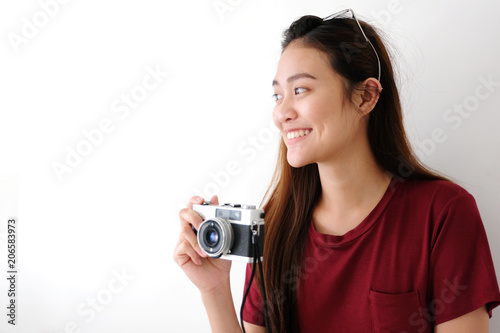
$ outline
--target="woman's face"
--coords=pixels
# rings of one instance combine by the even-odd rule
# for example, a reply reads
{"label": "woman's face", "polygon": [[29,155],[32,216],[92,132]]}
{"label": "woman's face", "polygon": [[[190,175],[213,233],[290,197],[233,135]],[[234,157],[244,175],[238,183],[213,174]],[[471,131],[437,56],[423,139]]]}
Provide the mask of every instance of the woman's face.
{"label": "woman's face", "polygon": [[338,74],[333,71],[326,54],[314,48],[305,46],[299,41],[293,41],[283,52],[279,62],[273,85],[276,103],[273,112],[273,120],[281,132],[283,140],[288,149],[287,158],[290,165],[294,167],[300,167],[308,164],[330,162],[341,159],[353,153],[352,149],[363,134],[366,135],[366,124],[361,114],[355,110],[345,93],[344,82]]}

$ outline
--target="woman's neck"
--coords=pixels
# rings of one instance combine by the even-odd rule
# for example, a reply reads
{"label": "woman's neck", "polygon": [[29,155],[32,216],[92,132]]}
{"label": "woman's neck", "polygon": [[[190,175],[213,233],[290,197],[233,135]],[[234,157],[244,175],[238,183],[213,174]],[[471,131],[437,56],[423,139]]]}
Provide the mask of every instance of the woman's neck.
{"label": "woman's neck", "polygon": [[348,157],[344,157],[343,162],[318,163],[318,167],[322,189],[322,194],[313,214],[313,220],[318,231],[323,233],[343,235],[348,231],[354,229],[373,210],[385,193],[392,177],[379,166],[369,148],[362,154],[352,154]]}

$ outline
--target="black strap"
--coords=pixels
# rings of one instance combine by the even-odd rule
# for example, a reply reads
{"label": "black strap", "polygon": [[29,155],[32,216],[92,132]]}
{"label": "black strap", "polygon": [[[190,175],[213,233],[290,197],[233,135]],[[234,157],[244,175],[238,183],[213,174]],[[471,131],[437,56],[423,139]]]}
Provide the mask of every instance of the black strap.
{"label": "black strap", "polygon": [[240,310],[240,321],[243,333],[246,333],[243,322],[243,313],[244,305],[254,278],[256,267],[258,264],[260,273],[261,283],[261,292],[263,300],[264,311],[266,330],[266,332],[270,333],[270,327],[268,321],[267,296],[266,296],[261,258],[259,246],[259,237],[260,237],[258,232],[254,232],[252,238],[252,242],[254,249],[254,254],[252,270],[251,274],[246,291],[245,291]]}

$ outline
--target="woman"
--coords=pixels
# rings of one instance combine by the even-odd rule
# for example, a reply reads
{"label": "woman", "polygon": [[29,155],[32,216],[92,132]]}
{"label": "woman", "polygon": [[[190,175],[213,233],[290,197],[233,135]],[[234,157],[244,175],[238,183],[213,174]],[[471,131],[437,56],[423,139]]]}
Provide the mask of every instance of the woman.
{"label": "woman", "polygon": [[[500,295],[486,235],[474,199],[467,191],[420,164],[409,146],[403,126],[400,102],[389,57],[380,38],[371,26],[356,19],[351,9],[324,19],[313,16],[305,16],[297,20],[285,31],[282,52],[273,84],[275,104],[273,119],[283,135],[274,179],[265,198],[266,224],[263,269],[267,300],[269,329],[274,332],[488,332],[488,316],[500,302]],[[213,332],[241,332],[236,316],[229,286],[230,261],[207,258],[199,247],[190,226],[199,227],[201,219],[192,209],[192,204],[202,202],[203,198],[193,197],[188,207],[180,211],[182,229],[174,258],[201,293]],[[259,281],[252,285],[243,316],[246,332],[265,332]]]}

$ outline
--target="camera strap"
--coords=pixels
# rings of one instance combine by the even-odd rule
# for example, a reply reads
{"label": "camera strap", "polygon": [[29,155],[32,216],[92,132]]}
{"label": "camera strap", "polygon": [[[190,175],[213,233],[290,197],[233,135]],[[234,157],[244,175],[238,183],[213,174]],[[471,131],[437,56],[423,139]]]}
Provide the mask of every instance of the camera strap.
{"label": "camera strap", "polygon": [[252,224],[252,235],[253,257],[253,262],[251,274],[246,291],[245,291],[240,310],[240,320],[243,333],[246,333],[243,322],[243,313],[244,305],[254,278],[257,265],[259,266],[260,278],[261,293],[263,301],[264,315],[266,328],[266,332],[270,333],[270,328],[268,320],[267,298],[265,289],[263,273],[261,257],[259,246],[260,236],[260,232],[253,227],[257,227]]}

